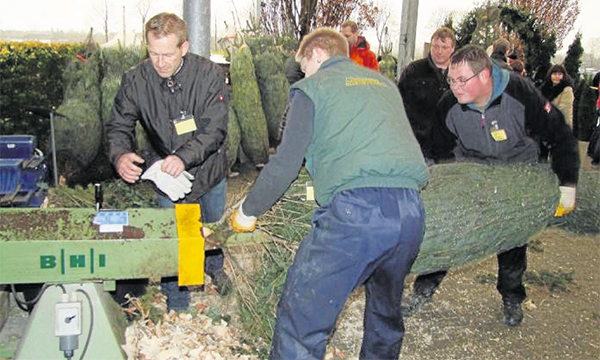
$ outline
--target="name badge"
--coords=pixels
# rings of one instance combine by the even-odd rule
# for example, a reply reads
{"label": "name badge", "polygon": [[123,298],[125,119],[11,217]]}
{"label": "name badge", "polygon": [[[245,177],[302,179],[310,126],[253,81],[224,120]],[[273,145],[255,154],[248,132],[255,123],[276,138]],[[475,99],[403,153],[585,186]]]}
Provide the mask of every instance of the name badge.
{"label": "name badge", "polygon": [[505,130],[500,128],[499,129],[498,122],[494,119],[491,123],[490,133],[493,139],[497,142],[506,141],[507,139],[507,135]]}
{"label": "name badge", "polygon": [[192,132],[197,130],[196,124],[194,118],[191,114],[187,115],[183,114],[180,118],[176,119],[173,120],[173,124],[174,124],[177,135],[182,135],[187,133]]}
{"label": "name badge", "polygon": [[503,129],[499,129],[497,130],[492,130],[491,133],[492,138],[497,142],[504,141],[508,140],[507,139],[507,136],[505,130]]}

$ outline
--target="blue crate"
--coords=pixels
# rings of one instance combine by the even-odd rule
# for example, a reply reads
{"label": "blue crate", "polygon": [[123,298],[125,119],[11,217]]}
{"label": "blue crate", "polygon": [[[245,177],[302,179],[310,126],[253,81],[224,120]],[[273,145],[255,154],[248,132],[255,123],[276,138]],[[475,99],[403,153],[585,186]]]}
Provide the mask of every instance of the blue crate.
{"label": "blue crate", "polygon": [[47,183],[48,170],[45,161],[45,157],[41,156],[35,156],[35,157],[23,163],[22,167],[21,180],[21,189],[25,191],[34,191],[38,189],[40,183]]}
{"label": "blue crate", "polygon": [[43,201],[46,195],[46,186],[41,184],[47,184],[47,174],[48,170],[45,161],[45,157],[36,148],[37,145],[35,136],[29,135],[2,135],[0,138],[0,207],[39,207]]}
{"label": "blue crate", "polygon": [[24,160],[29,159],[34,156],[37,143],[36,137],[32,135],[2,135],[0,138],[0,159],[22,159]]}
{"label": "blue crate", "polygon": [[13,193],[17,188],[20,183],[21,177],[21,173],[23,160],[19,159],[0,159],[0,196]]}

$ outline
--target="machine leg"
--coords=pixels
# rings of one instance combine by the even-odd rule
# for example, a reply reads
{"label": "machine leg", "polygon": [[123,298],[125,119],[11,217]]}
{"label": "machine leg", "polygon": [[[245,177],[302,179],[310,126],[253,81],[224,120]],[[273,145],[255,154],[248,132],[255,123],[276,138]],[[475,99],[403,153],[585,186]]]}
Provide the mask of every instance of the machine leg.
{"label": "machine leg", "polygon": [[[79,348],[74,350],[73,358],[78,359],[85,350],[85,360],[126,359],[126,355],[121,346],[125,341],[125,335],[126,321],[121,309],[108,293],[104,291],[101,283],[86,282],[75,284],[65,284],[47,287],[32,312],[25,331],[16,351],[14,359],[32,359],[65,360],[65,354],[59,348],[61,340],[55,335],[56,321],[62,321],[60,317],[56,319],[56,304],[67,298],[71,301],[80,302],[80,312],[75,312],[81,316],[81,334],[75,342]],[[64,292],[68,296],[63,296]]]}

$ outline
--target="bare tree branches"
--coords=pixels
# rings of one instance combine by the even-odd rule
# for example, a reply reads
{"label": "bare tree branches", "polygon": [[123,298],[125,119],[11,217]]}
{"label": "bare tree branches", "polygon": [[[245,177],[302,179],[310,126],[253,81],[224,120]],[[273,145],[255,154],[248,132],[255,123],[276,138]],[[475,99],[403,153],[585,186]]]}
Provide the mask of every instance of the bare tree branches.
{"label": "bare tree branches", "polygon": [[141,33],[143,34],[142,38],[142,42],[145,43],[145,25],[148,14],[149,13],[151,0],[138,0],[138,1],[135,6],[140,16],[141,24]]}
{"label": "bare tree branches", "polygon": [[558,48],[562,46],[563,41],[567,35],[573,28],[574,23],[580,12],[579,4],[579,0],[499,0],[497,3],[528,11],[533,15],[538,18],[542,25],[555,31]]}
{"label": "bare tree branches", "polygon": [[263,2],[262,13],[262,18],[266,31],[271,34],[283,35],[284,34],[292,34],[299,39],[306,34],[315,28],[326,26],[335,27],[346,20],[353,19],[362,27],[375,27],[375,16],[379,11],[372,1],[356,0],[272,0]]}
{"label": "bare tree branches", "polygon": [[378,51],[378,55],[382,55],[382,53],[388,54],[391,53],[392,48],[391,37],[391,33],[388,28],[390,24],[391,12],[389,8],[385,5],[378,5],[378,12],[373,19],[375,23],[375,27],[377,40],[380,45]]}

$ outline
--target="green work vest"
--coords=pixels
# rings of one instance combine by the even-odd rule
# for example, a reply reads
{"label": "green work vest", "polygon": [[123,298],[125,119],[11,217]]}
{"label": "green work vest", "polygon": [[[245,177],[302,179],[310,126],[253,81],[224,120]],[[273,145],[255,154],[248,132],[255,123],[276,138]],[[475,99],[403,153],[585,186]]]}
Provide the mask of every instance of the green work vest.
{"label": "green work vest", "polygon": [[421,189],[428,181],[428,171],[422,153],[409,124],[401,97],[397,88],[393,83],[379,73],[355,64],[345,56],[334,56],[323,63],[316,73],[294,84],[291,88],[303,91],[314,103],[315,111],[312,140],[305,156],[307,170],[312,178],[317,202],[322,206],[328,204],[335,194],[346,189],[372,187]]}

